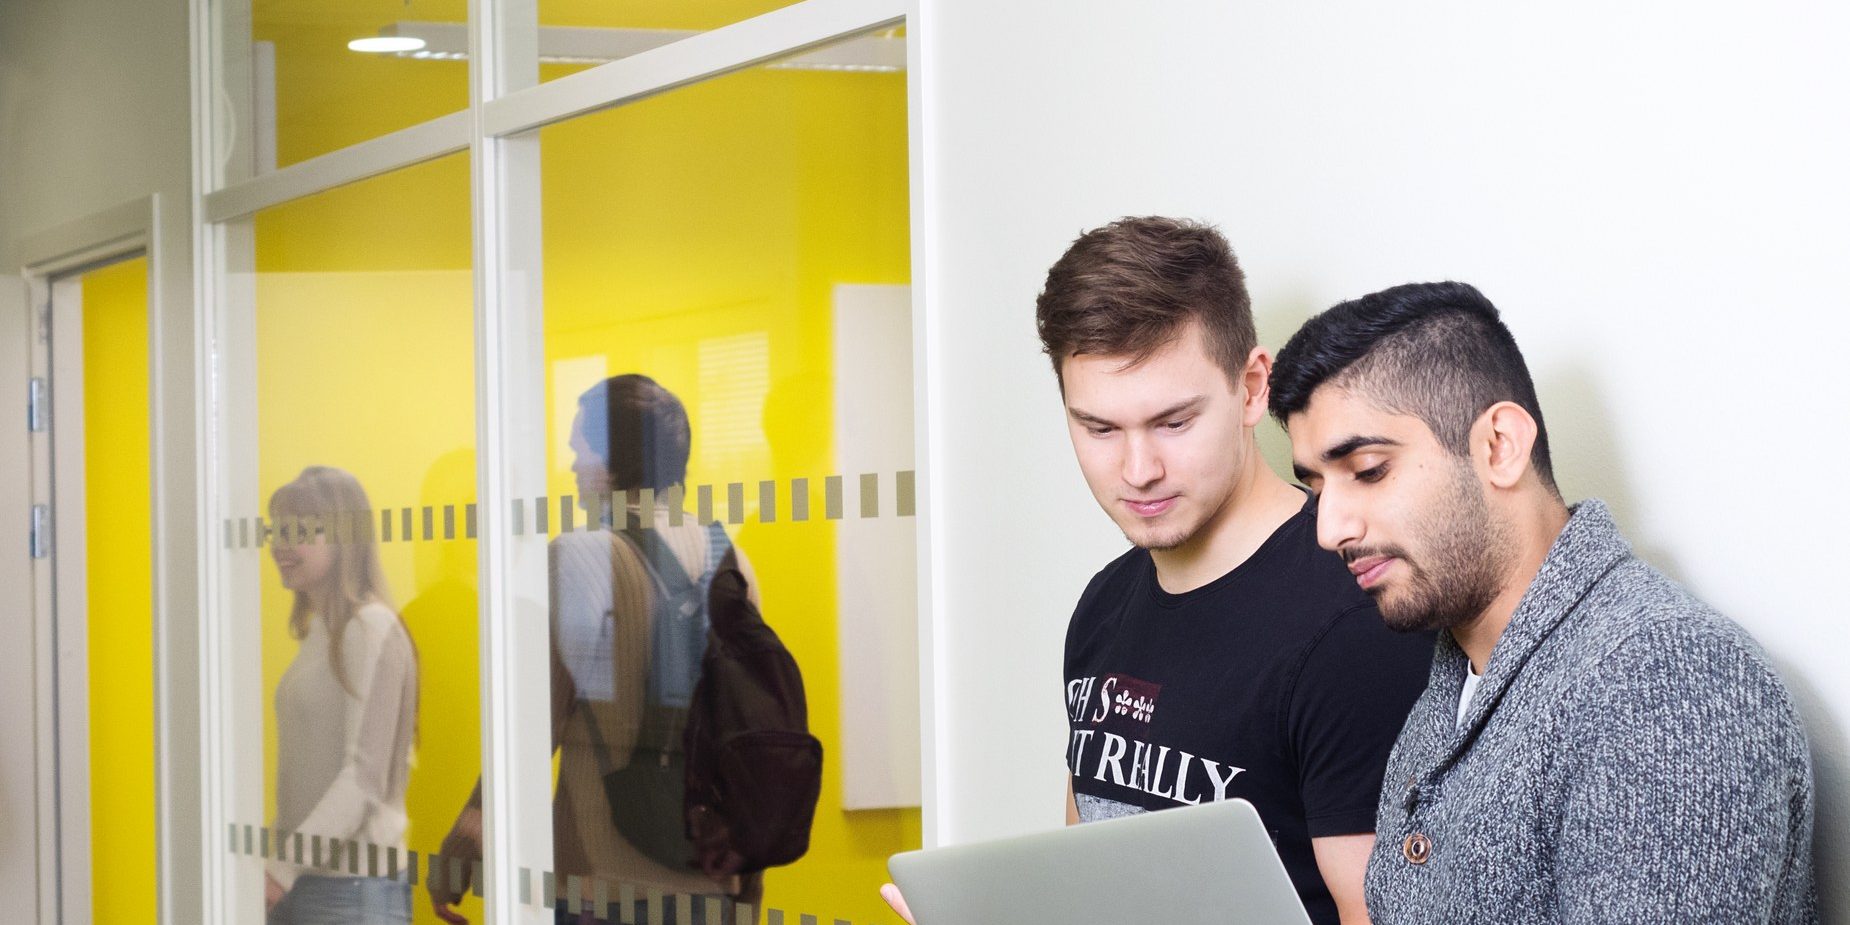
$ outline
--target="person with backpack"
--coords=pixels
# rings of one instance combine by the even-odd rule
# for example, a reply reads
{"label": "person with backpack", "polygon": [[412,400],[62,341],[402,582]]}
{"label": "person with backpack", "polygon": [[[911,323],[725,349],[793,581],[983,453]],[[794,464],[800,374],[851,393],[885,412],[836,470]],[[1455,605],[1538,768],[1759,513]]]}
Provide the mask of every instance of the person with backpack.
{"label": "person with backpack", "polygon": [[[560,763],[553,818],[557,882],[582,877],[583,895],[556,905],[558,923],[605,925],[624,919],[673,925],[720,925],[706,916],[712,900],[729,925],[739,903],[760,904],[764,867],[793,861],[805,851],[821,773],[820,745],[808,733],[801,681],[795,663],[759,614],[757,585],[749,562],[718,523],[703,525],[680,509],[692,432],[683,402],[649,377],[631,374],[606,379],[581,394],[571,436],[578,500],[597,529],[563,532],[549,544],[552,627],[552,726]],[[444,857],[481,857],[480,786],[441,846]],[[434,909],[448,923],[467,921],[454,908],[469,886],[433,876],[428,882]],[[633,917],[593,907],[598,880],[613,901],[627,884],[638,898]],[[642,905],[651,890],[665,897],[660,920]]]}

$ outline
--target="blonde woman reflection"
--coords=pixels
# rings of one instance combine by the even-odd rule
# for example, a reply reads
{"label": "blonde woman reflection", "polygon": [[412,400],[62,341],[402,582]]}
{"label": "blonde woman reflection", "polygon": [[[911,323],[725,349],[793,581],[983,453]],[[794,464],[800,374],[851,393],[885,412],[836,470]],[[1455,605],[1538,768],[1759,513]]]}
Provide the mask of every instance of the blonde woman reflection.
{"label": "blonde woman reflection", "polygon": [[403,849],[407,826],[405,795],[415,727],[418,676],[416,650],[403,622],[390,603],[370,525],[370,504],[357,479],[341,469],[313,465],[273,494],[269,514],[282,535],[271,551],[282,585],[295,594],[288,627],[301,645],[274,693],[278,740],[275,831],[323,839],[323,866],[267,861],[266,898],[269,925],[367,925],[410,922],[410,887],[404,880],[348,875],[353,842],[362,857],[371,845]]}

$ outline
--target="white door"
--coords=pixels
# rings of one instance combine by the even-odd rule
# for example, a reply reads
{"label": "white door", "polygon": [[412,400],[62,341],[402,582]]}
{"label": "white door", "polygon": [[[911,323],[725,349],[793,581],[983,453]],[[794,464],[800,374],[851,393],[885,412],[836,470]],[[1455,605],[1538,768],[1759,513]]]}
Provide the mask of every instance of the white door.
{"label": "white door", "polygon": [[[153,912],[152,871],[154,867],[152,752],[152,609],[113,609],[106,624],[93,624],[88,570],[97,551],[87,548],[90,503],[102,497],[106,524],[126,522],[107,486],[96,485],[86,465],[85,354],[96,355],[98,372],[125,350],[138,361],[146,358],[146,339],[104,327],[93,333],[121,344],[85,344],[85,281],[97,279],[104,268],[94,264],[49,279],[0,280],[10,299],[0,349],[16,349],[25,374],[19,384],[25,436],[22,452],[10,442],[0,466],[7,485],[23,485],[24,565],[14,586],[31,590],[16,597],[30,609],[7,623],[4,658],[28,669],[4,672],[9,687],[24,678],[23,696],[5,701],[33,706],[5,719],[9,741],[33,741],[33,749],[6,749],[5,777],[30,779],[28,814],[36,834],[36,854],[29,864],[5,859],[6,901],[20,903],[4,920],[81,925],[97,918],[93,883],[104,882],[134,892],[131,909]],[[99,409],[99,422],[129,411],[145,422],[146,372],[110,370],[132,384],[108,392],[115,409]],[[146,451],[115,444],[107,481],[125,481],[146,492]],[[117,280],[133,269],[139,282],[110,299],[115,311],[146,317],[145,264],[107,270]],[[110,550],[146,552],[148,537],[132,529],[109,529],[101,537]],[[98,695],[113,711],[100,713],[92,699],[92,643],[103,643],[105,684]],[[104,567],[109,587],[148,587],[151,575]],[[104,779],[93,789],[92,741],[98,744]],[[140,760],[119,762],[112,755],[130,744]],[[126,639],[134,671],[116,668]],[[5,787],[5,801],[16,801],[14,786]],[[30,754],[30,767],[12,756]]]}
{"label": "white door", "polygon": [[32,636],[37,804],[39,922],[90,923],[89,806],[85,608],[83,475],[81,282],[74,276],[28,282],[29,332],[28,430],[31,507],[28,525],[32,597]]}

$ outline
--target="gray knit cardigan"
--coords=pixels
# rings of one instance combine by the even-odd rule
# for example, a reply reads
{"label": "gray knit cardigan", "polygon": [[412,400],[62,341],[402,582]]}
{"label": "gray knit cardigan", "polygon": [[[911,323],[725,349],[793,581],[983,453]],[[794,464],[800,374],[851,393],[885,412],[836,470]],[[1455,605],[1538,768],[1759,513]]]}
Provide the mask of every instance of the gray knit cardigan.
{"label": "gray knit cardigan", "polygon": [[1366,879],[1366,898],[1374,925],[1436,925],[1440,923],[1811,923],[1817,920],[1812,854],[1813,782],[1806,736],[1790,696],[1760,648],[1741,629],[1634,556],[1601,502],[1579,504],[1497,644],[1461,725],[1456,709],[1468,660],[1447,632],[1440,635],[1428,688],[1416,703],[1390,757]]}

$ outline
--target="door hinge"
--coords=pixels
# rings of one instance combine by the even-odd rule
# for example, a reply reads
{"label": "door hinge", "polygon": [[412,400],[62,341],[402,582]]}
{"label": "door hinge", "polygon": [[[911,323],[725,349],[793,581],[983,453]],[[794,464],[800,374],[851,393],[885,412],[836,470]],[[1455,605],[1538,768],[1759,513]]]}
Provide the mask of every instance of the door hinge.
{"label": "door hinge", "polygon": [[27,417],[29,432],[39,433],[46,430],[48,420],[47,395],[47,385],[45,377],[32,377],[29,381]]}
{"label": "door hinge", "polygon": [[50,510],[48,504],[34,504],[31,511],[30,552],[32,559],[46,558],[50,555],[51,535]]}

